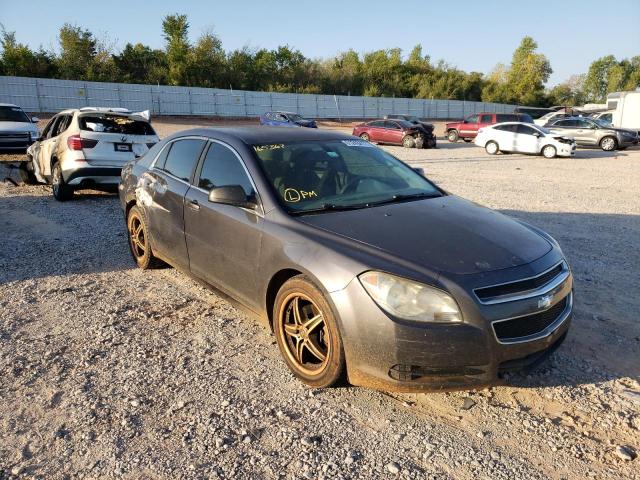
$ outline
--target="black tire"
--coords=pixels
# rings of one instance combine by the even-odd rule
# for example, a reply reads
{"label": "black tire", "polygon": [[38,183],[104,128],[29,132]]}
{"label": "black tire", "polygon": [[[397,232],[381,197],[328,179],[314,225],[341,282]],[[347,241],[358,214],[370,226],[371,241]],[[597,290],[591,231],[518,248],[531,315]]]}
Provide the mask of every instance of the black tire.
{"label": "black tire", "polygon": [[333,311],[320,290],[306,276],[300,275],[289,279],[281,288],[276,297],[273,314],[274,331],[280,351],[287,365],[294,375],[311,387],[318,388],[331,387],[344,381],[346,366],[345,356],[339,329]]}
{"label": "black tire", "polygon": [[369,140],[370,142],[370,138],[368,134],[366,133],[362,133],[360,136],[361,139],[368,142]]}
{"label": "black tire", "polygon": [[449,142],[454,143],[458,141],[459,139],[459,135],[458,131],[454,129],[455,130],[449,130],[447,133],[447,138]]}
{"label": "black tire", "polygon": [[486,143],[485,147],[485,151],[490,155],[494,155],[500,152],[498,144],[494,141],[490,141]]}
{"label": "black tire", "polygon": [[144,270],[162,265],[162,261],[153,255],[151,244],[151,237],[146,217],[143,210],[135,204],[129,211],[127,217],[127,228],[129,248],[132,256],[138,267]]}
{"label": "black tire", "polygon": [[402,143],[403,147],[408,148],[412,148],[416,145],[415,138],[409,135],[407,135],[402,139]]}
{"label": "black tire", "polygon": [[599,143],[600,148],[604,151],[613,151],[617,149],[618,147],[618,142],[616,138],[612,136],[606,136],[601,139]]}
{"label": "black tire", "polygon": [[24,184],[30,185],[38,183],[34,173],[33,172],[33,168],[32,161],[29,157],[29,160],[25,162],[21,162],[19,168],[19,174],[20,178]]}
{"label": "black tire", "polygon": [[52,178],[51,182],[52,186],[52,192],[55,199],[59,201],[66,201],[70,200],[73,196],[74,191],[73,188],[67,185],[62,175],[61,167],[59,162],[55,162],[52,168]]}

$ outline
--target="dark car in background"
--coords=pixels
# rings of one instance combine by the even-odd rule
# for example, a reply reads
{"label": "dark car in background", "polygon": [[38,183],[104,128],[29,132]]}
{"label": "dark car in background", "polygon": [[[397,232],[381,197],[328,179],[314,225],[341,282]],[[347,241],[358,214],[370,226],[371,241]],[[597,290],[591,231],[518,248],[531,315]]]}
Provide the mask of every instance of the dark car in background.
{"label": "dark car in background", "polygon": [[623,150],[633,145],[637,145],[640,141],[638,132],[631,130],[613,128],[610,123],[603,120],[584,117],[570,117],[566,118],[561,118],[545,125],[551,132],[565,136],[574,138],[578,145],[590,147],[599,147],[604,151]]}
{"label": "dark car in background", "polygon": [[291,112],[274,111],[272,112],[267,112],[259,118],[261,125],[285,127],[298,127],[317,128],[316,120],[305,119],[299,114]]}
{"label": "dark car in background", "polygon": [[244,306],[274,332],[280,352],[291,371],[307,385],[326,388],[346,377],[352,384],[411,391],[474,388],[495,383],[502,373],[536,364],[561,344],[571,321],[573,292],[571,271],[557,242],[541,230],[448,193],[388,153],[366,141],[332,131],[259,127],[224,129],[198,129],[179,132],[161,141],[142,157],[124,166],[119,196],[125,214],[130,250],[139,267],[146,269],[163,260],[207,282]]}
{"label": "dark car in background", "polygon": [[457,142],[460,138],[469,143],[475,138],[479,129],[488,126],[498,123],[509,122],[515,122],[534,123],[532,118],[528,114],[518,113],[488,113],[479,113],[467,116],[464,120],[460,121],[446,123],[445,130],[445,137],[451,142]]}
{"label": "dark car in background", "polygon": [[374,120],[355,126],[351,134],[369,142],[375,143],[395,145],[401,145],[407,148],[422,148],[428,145],[428,138],[423,127],[414,124],[405,120]]}
{"label": "dark car in background", "polygon": [[384,116],[384,119],[397,120],[404,120],[418,126],[420,126],[424,129],[426,148],[435,148],[437,143],[436,138],[434,134],[434,125],[418,118],[418,117],[406,114],[390,114]]}

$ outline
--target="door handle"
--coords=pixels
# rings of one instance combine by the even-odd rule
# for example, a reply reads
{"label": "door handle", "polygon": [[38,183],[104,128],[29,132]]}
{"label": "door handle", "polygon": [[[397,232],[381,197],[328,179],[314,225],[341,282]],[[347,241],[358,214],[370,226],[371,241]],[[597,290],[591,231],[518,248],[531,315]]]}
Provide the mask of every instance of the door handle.
{"label": "door handle", "polygon": [[199,211],[200,207],[200,206],[197,200],[188,200],[188,202],[187,204],[189,208],[195,211]]}

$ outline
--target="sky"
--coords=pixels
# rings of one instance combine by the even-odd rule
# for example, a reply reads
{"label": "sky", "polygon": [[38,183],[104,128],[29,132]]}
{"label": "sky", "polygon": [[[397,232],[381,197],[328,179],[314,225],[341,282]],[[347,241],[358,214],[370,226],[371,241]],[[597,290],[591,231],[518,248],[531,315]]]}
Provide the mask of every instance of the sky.
{"label": "sky", "polygon": [[565,0],[524,2],[515,0],[399,1],[370,0],[366,2],[285,0],[201,1],[137,0],[100,2],[69,0],[59,1],[29,0],[25,3],[12,0],[0,0],[0,21],[6,30],[16,32],[17,40],[32,47],[57,48],[57,32],[65,22],[87,28],[119,49],[128,42],[145,44],[160,49],[164,44],[161,28],[162,19],[166,14],[183,13],[189,17],[191,39],[211,29],[220,37],[226,51],[246,46],[271,49],[284,44],[298,49],[309,58],[331,57],[350,48],[362,53],[378,49],[400,47],[407,56],[415,44],[422,44],[424,54],[428,54],[434,62],[442,59],[461,70],[488,73],[499,63],[507,64],[523,36],[529,35],[537,41],[540,50],[550,61],[553,71],[548,84],[552,86],[565,80],[574,74],[585,73],[594,59],[611,53],[620,59],[640,54],[640,0]]}

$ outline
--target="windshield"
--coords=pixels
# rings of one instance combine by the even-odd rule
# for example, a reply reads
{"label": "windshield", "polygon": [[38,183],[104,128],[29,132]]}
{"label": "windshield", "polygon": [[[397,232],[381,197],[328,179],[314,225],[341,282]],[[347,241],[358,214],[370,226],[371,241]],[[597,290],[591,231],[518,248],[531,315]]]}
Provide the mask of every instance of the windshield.
{"label": "windshield", "polygon": [[5,106],[0,106],[0,121],[23,122],[27,122],[31,123],[30,120],[21,108],[17,107]]}
{"label": "windshield", "polygon": [[536,126],[535,128],[545,134],[550,134],[553,133],[549,130],[545,128],[540,126]]}
{"label": "windshield", "polygon": [[299,121],[304,119],[299,115],[297,114],[287,114],[290,120],[293,121]]}
{"label": "windshield", "polygon": [[357,139],[347,140],[314,141],[261,145],[253,145],[254,150],[268,181],[287,210],[292,213],[370,207],[377,204],[411,200],[415,198],[433,197],[443,195],[434,185],[396,158],[368,142]]}

